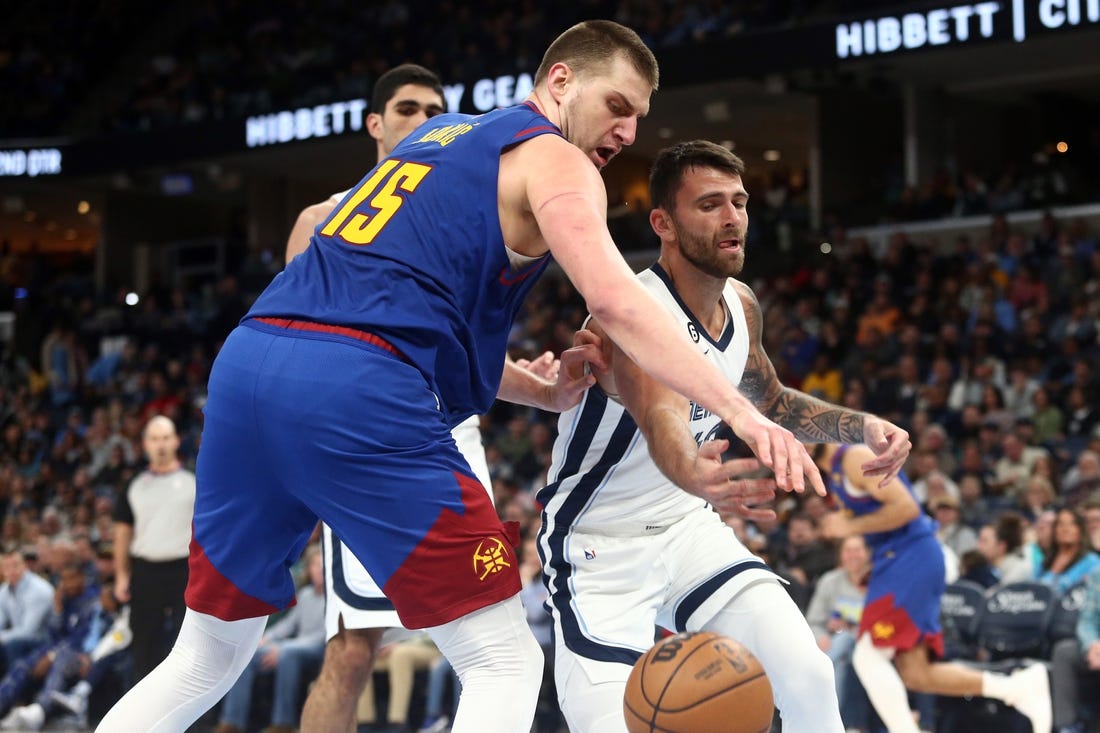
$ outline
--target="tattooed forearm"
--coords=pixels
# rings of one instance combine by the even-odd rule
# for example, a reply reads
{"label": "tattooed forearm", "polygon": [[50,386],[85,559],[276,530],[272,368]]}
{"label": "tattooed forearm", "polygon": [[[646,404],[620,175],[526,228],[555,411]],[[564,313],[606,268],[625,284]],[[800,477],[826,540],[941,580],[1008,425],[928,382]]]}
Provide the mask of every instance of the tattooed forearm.
{"label": "tattooed forearm", "polygon": [[855,444],[864,441],[864,413],[837,406],[793,389],[784,389],[779,397],[764,414],[781,426],[787,428],[800,440],[815,442],[837,442],[847,444]]}

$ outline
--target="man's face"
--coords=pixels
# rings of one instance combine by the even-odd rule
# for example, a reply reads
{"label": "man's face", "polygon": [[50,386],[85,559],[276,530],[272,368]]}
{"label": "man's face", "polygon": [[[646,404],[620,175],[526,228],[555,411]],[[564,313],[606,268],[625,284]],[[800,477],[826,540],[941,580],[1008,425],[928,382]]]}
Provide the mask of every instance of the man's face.
{"label": "man's face", "polygon": [[686,170],[676,194],[674,211],[668,212],[679,248],[684,258],[702,272],[717,278],[736,277],[741,271],[744,264],[748,218],[747,207],[748,195],[739,176],[711,168],[699,167]]}
{"label": "man's face", "polygon": [[1001,546],[996,537],[995,531],[993,527],[987,525],[982,527],[979,532],[976,549],[990,562],[997,562],[1003,553]]}
{"label": "man's face", "polygon": [[584,152],[600,170],[624,148],[634,143],[637,131],[638,119],[648,113],[652,88],[622,54],[617,54],[609,65],[597,71],[589,70],[579,75],[573,74],[567,83],[562,99],[562,131],[567,140]]}
{"label": "man's face", "polygon": [[846,570],[853,573],[858,572],[865,568],[869,559],[868,550],[863,537],[857,535],[845,539],[841,547],[840,560],[840,564]]}
{"label": "man's face", "polygon": [[382,114],[372,113],[368,115],[368,129],[372,137],[380,142],[382,156],[388,156],[405,137],[426,120],[444,112],[444,102],[437,92],[428,87],[412,84],[405,84],[397,89],[395,94],[386,104]]}
{"label": "man's face", "polygon": [[2,562],[2,567],[4,576],[3,580],[8,583],[15,585],[20,581],[25,570],[25,564],[20,556],[12,554],[4,556]]}
{"label": "man's face", "polygon": [[59,582],[59,586],[63,595],[67,598],[75,598],[79,596],[84,592],[85,586],[85,580],[83,574],[79,569],[72,566],[68,566],[61,571]]}
{"label": "man's face", "polygon": [[153,420],[145,429],[143,440],[143,447],[152,467],[156,469],[163,468],[174,461],[179,447],[179,439],[171,423],[163,420]]}

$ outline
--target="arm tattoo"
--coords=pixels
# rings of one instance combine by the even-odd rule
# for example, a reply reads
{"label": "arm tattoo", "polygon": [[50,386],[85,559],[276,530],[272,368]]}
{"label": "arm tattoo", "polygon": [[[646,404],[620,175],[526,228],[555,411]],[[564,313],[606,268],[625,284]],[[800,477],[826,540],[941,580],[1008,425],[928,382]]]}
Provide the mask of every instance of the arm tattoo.
{"label": "arm tattoo", "polygon": [[788,429],[800,440],[819,442],[837,442],[845,444],[856,444],[864,441],[864,414],[828,403],[794,389],[784,389],[779,397],[764,414],[778,424]]}
{"label": "arm tattoo", "polygon": [[796,390],[784,387],[779,380],[773,365],[762,347],[763,320],[761,307],[751,290],[742,286],[742,297],[750,341],[750,351],[739,386],[740,391],[767,417],[793,433],[798,439],[813,442],[838,442],[846,444],[862,443],[864,439],[864,414],[826,402]]}

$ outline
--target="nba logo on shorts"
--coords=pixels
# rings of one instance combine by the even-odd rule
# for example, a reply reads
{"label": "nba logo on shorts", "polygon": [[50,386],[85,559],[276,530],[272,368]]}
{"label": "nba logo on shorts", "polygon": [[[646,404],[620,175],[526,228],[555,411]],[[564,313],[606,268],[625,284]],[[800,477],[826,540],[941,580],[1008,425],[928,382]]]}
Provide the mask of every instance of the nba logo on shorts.
{"label": "nba logo on shorts", "polygon": [[596,556],[596,552],[595,552],[594,548],[586,547],[584,550],[585,559],[590,560],[594,560]]}

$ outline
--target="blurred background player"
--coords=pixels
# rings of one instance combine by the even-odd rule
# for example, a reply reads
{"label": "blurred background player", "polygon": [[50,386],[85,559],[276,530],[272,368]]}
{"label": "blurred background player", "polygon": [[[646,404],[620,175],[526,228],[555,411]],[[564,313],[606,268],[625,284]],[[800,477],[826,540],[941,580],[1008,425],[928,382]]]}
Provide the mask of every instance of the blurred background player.
{"label": "blurred background player", "polygon": [[872,569],[853,659],[855,670],[876,712],[891,733],[919,733],[920,728],[910,712],[907,690],[956,697],[984,696],[1000,700],[1015,708],[1030,720],[1034,733],[1048,733],[1051,728],[1051,700],[1046,667],[1037,663],[1007,675],[981,671],[955,663],[931,661],[943,656],[943,637],[939,621],[940,601],[945,585],[944,555],[935,537],[935,522],[921,512],[904,473],[884,485],[865,477],[859,467],[873,455],[867,445],[847,446],[824,444],[815,447],[815,458],[831,491],[847,510],[827,515],[822,522],[823,534],[836,539],[862,533],[872,549]]}

